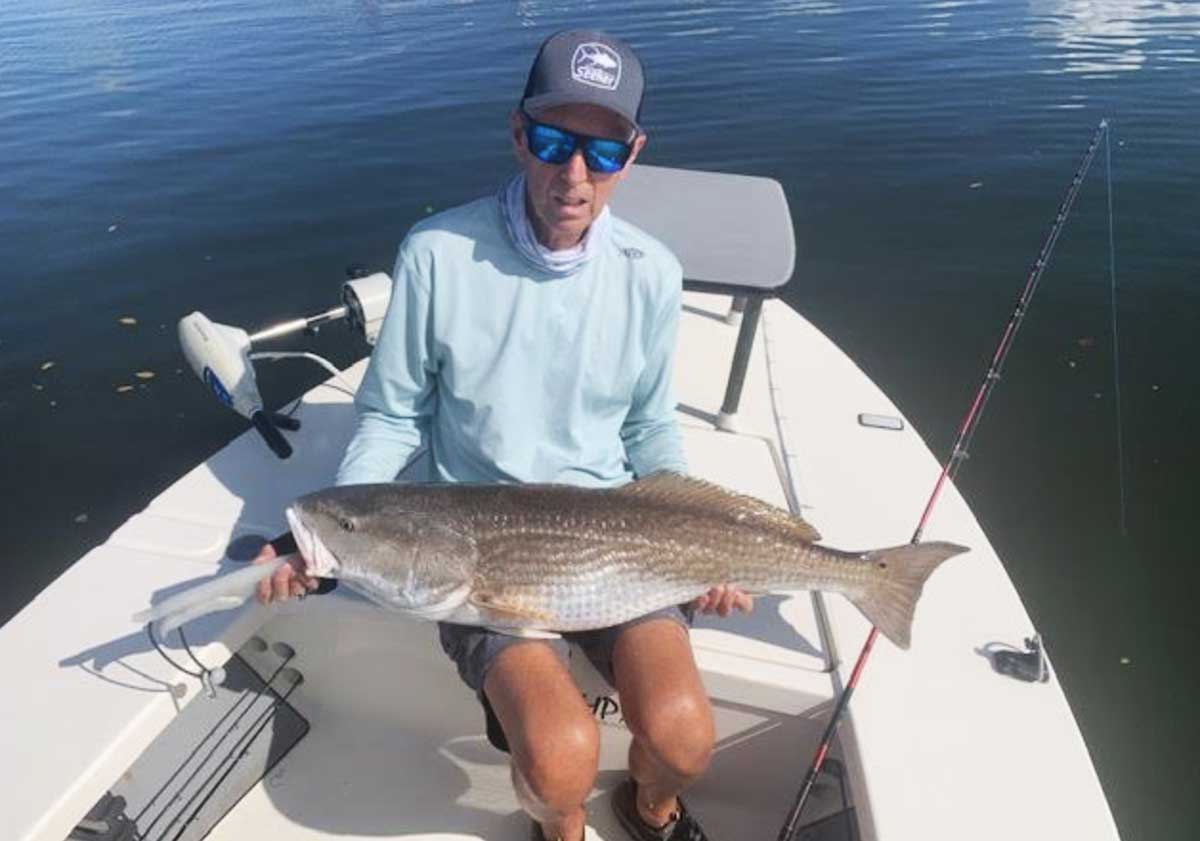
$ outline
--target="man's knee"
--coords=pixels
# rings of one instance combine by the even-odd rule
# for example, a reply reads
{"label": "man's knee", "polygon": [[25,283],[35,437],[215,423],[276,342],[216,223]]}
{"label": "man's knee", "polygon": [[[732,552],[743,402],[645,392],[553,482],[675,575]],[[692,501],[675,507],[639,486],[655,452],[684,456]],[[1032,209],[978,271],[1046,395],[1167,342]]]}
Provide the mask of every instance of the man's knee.
{"label": "man's knee", "polygon": [[571,809],[581,804],[591,790],[598,769],[599,743],[598,727],[591,715],[581,715],[525,735],[513,753],[514,762],[529,795],[545,807],[555,811]]}
{"label": "man's knee", "polygon": [[692,693],[679,693],[663,699],[651,709],[646,711],[633,728],[634,736],[656,761],[678,777],[688,779],[698,777],[708,767],[715,741],[715,731],[710,703],[705,696]]}
{"label": "man's knee", "polygon": [[514,768],[527,795],[555,812],[578,807],[589,792],[598,766],[599,742],[598,728],[569,674],[559,653],[544,643],[527,641],[508,646],[498,654],[484,681],[484,690],[502,727],[514,761]]}

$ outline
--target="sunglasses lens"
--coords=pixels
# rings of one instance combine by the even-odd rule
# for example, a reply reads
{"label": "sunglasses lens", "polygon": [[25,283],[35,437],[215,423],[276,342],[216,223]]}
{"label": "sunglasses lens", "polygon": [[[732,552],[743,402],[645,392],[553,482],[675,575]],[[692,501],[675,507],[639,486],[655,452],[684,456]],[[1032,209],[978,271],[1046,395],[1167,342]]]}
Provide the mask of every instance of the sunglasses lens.
{"label": "sunglasses lens", "polygon": [[590,139],[585,148],[585,161],[589,169],[603,173],[615,173],[623,168],[631,151],[629,145],[616,141],[600,139]]}
{"label": "sunglasses lens", "polygon": [[[580,138],[573,134],[549,125],[528,118],[526,134],[529,150],[538,159],[546,163],[558,165],[566,162],[574,152]],[[597,138],[587,138],[584,147],[584,158],[587,168],[592,171],[607,174],[618,172],[624,167],[631,152],[630,145],[619,141]]]}
{"label": "sunglasses lens", "polygon": [[528,145],[531,152],[541,161],[553,164],[561,164],[569,159],[575,148],[575,138],[571,135],[548,125],[537,123],[531,123],[527,132]]}

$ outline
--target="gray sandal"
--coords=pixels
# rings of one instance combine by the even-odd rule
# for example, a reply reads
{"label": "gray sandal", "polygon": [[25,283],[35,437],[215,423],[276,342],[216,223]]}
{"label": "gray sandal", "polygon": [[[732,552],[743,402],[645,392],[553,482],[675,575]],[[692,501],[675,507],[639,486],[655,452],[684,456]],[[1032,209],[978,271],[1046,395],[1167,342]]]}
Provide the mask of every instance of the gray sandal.
{"label": "gray sandal", "polygon": [[626,779],[613,792],[611,802],[615,816],[629,835],[635,841],[708,841],[707,837],[696,820],[687,809],[682,799],[678,798],[678,809],[667,824],[658,828],[651,826],[644,821],[637,810],[637,783],[632,779]]}

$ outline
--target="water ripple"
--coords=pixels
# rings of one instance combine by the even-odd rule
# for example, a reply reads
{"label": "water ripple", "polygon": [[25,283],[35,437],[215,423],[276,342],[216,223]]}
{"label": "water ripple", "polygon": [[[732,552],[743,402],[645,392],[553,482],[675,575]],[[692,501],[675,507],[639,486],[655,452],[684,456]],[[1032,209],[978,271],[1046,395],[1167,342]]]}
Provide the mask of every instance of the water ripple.
{"label": "water ripple", "polygon": [[[1050,55],[1058,65],[1039,71],[1047,74],[1066,73],[1095,77],[1135,71],[1162,63],[1179,63],[1181,54],[1185,62],[1197,55],[1196,43],[1200,35],[1200,2],[1159,2],[1155,0],[1030,0],[1032,20],[1029,31],[1036,38],[1053,42],[1055,51]],[[1191,49],[1170,46],[1170,42],[1180,40],[1190,43]]]}

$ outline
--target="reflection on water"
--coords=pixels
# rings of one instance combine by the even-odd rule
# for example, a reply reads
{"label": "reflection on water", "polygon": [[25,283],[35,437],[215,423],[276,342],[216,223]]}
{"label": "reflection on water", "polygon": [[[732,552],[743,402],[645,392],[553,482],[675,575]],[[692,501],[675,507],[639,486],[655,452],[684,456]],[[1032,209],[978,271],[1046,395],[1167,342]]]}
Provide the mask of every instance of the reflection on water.
{"label": "reflection on water", "polygon": [[1095,77],[1138,70],[1147,66],[1163,69],[1171,65],[1200,62],[1196,39],[1200,34],[1200,2],[1158,2],[1154,0],[1031,0],[1031,33],[1037,37],[1054,39],[1057,49],[1051,56],[1060,66],[1043,72],[1052,73],[1075,73]]}

